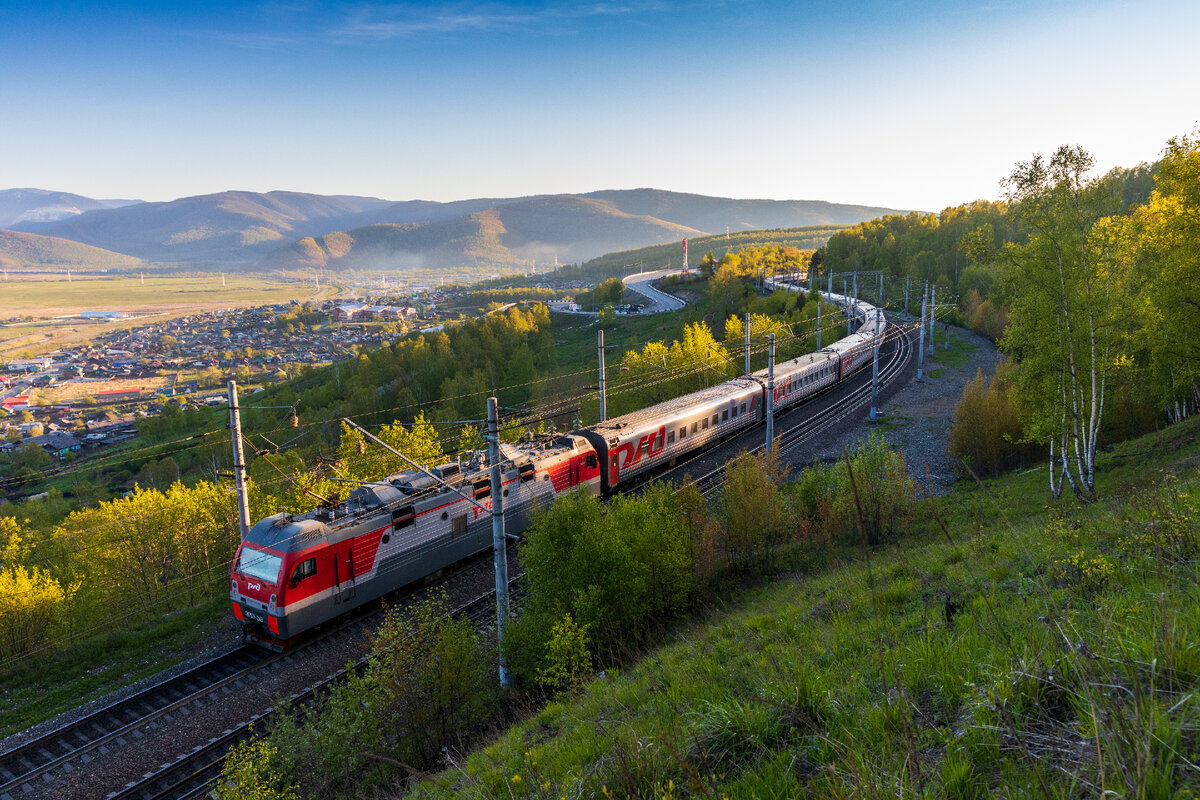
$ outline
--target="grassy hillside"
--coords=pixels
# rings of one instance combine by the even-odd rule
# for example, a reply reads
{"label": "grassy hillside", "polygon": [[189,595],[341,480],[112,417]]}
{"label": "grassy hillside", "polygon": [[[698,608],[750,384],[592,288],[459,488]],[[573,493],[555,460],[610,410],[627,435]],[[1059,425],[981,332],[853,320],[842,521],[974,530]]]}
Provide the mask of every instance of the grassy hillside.
{"label": "grassy hillside", "polygon": [[133,267],[142,263],[138,258],[56,237],[0,229],[0,267],[8,269],[50,267],[82,267],[106,269],[124,267]]}
{"label": "grassy hillside", "polygon": [[670,634],[659,649],[625,673],[595,679],[577,695],[563,697],[454,769],[423,781],[410,797],[947,797],[1194,797],[1200,778],[1195,762],[1200,705],[1200,598],[1198,594],[1200,421],[1194,420],[1119,446],[1104,458],[1095,504],[1048,503],[1044,468],[965,487],[939,501],[925,501],[910,536],[873,550],[858,550],[828,564],[813,547],[791,575],[748,590]]}

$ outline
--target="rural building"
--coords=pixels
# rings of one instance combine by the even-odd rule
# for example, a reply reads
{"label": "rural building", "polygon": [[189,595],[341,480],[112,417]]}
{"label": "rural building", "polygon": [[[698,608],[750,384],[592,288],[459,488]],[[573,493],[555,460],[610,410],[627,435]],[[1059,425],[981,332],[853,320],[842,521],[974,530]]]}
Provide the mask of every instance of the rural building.
{"label": "rural building", "polygon": [[36,372],[45,369],[49,369],[53,363],[52,357],[40,357],[40,358],[24,359],[19,359],[8,363],[8,370],[14,372]]}
{"label": "rural building", "polygon": [[0,401],[0,407],[11,413],[24,410],[28,408],[30,404],[28,395],[17,395]]}
{"label": "rural building", "polygon": [[373,316],[373,307],[365,304],[343,304],[335,307],[333,311],[333,321],[338,322],[348,322],[365,321],[369,319]]}
{"label": "rural building", "polygon": [[29,438],[26,443],[41,447],[46,450],[49,454],[58,458],[64,458],[68,453],[79,451],[82,446],[82,442],[70,434],[59,432],[55,432]]}

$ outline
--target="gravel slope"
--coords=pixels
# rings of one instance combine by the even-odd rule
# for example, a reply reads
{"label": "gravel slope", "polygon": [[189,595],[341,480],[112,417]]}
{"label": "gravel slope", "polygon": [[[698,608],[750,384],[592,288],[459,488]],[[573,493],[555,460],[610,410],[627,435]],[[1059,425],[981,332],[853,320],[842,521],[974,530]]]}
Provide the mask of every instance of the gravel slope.
{"label": "gravel slope", "polygon": [[988,375],[1003,357],[990,341],[965,329],[949,327],[950,351],[945,350],[945,331],[939,326],[935,333],[935,356],[928,356],[928,343],[921,382],[913,381],[884,399],[879,408],[880,420],[874,425],[864,423],[847,430],[836,431],[815,454],[819,460],[830,461],[839,458],[844,448],[853,450],[874,431],[880,431],[889,445],[905,454],[909,473],[922,486],[926,485],[926,469],[930,480],[928,487],[936,496],[948,492],[956,480],[953,464],[946,453],[949,430],[953,422],[955,410],[965,384],[974,378],[979,368]]}

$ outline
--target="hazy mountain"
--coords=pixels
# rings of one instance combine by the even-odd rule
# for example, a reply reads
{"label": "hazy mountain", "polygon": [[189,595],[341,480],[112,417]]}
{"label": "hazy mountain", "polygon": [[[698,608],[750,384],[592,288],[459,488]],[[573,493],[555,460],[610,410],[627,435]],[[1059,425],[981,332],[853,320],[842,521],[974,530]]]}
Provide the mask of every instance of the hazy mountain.
{"label": "hazy mountain", "polygon": [[606,190],[589,193],[582,196],[610,202],[617,208],[628,213],[654,217],[714,234],[724,232],[727,226],[730,231],[800,227],[835,224],[854,224],[887,214],[900,213],[895,209],[807,200],[765,200],[725,198],[648,189]]}
{"label": "hazy mountain", "polygon": [[142,263],[139,259],[126,255],[60,238],[0,229],[0,266],[8,269],[38,267],[87,267],[105,269],[120,267],[132,267]]}
{"label": "hazy mountain", "polygon": [[646,244],[675,241],[701,232],[656,218],[623,212],[606,201],[571,195],[558,195],[509,201],[462,216],[435,222],[373,225],[301,240],[268,256],[261,264],[265,267],[404,268],[447,265],[520,266],[535,258],[539,263],[576,261],[608,252]]}
{"label": "hazy mountain", "polygon": [[[609,252],[645,246],[705,233],[855,223],[895,211],[886,208],[807,201],[743,200],[644,189],[599,191],[581,195],[540,195],[511,198],[478,198],[444,203],[418,200],[396,202],[375,198],[283,192],[258,193],[235,191],[113,208],[96,208],[94,204],[124,201],[90,201],[94,206],[63,220],[20,223],[19,230],[63,238],[155,261],[279,266],[421,266],[517,265],[535,258],[542,263],[583,261]],[[75,195],[41,193],[40,213],[71,198],[86,200]],[[10,190],[0,194],[5,197],[38,190]],[[32,214],[28,202],[19,213]]]}
{"label": "hazy mountain", "polygon": [[232,191],[106,210],[95,210],[55,224],[22,226],[26,230],[61,237],[154,260],[177,262],[251,262],[272,248],[299,238],[354,227],[373,220],[372,214],[391,205],[387,200],[349,196],[328,196],[290,192],[259,193]]}
{"label": "hazy mountain", "polygon": [[137,200],[95,199],[69,193],[32,188],[0,189],[0,228],[59,221],[91,210],[116,208],[141,203]]}

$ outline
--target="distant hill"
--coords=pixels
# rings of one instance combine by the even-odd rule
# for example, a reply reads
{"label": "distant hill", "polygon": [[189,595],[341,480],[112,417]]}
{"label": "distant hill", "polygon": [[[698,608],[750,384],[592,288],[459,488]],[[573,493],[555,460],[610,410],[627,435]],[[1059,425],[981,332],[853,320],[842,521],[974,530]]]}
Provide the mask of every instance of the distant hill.
{"label": "distant hill", "polygon": [[665,243],[701,233],[696,230],[664,220],[620,211],[607,201],[572,195],[557,195],[515,200],[439,222],[373,225],[318,237],[306,238],[273,253],[260,263],[265,267],[325,267],[366,269],[377,268],[398,269],[437,265],[524,266],[533,258],[540,262],[581,260],[596,254],[652,242]]}
{"label": "distant hill", "polygon": [[91,267],[105,269],[135,266],[143,262],[134,257],[60,238],[0,229],[0,267],[11,269],[38,267]]}
{"label": "distant hill", "polygon": [[117,208],[141,203],[137,200],[95,199],[71,193],[32,188],[0,189],[0,228],[9,228],[22,225],[54,222],[78,215],[91,210]]}
{"label": "distant hill", "polygon": [[606,253],[681,240],[685,237],[749,230],[852,224],[897,211],[887,208],[812,201],[743,200],[643,189],[505,198],[477,198],[443,203],[419,200],[396,202],[375,198],[276,191],[267,193],[235,191],[113,208],[91,208],[62,220],[22,222],[16,229],[66,239],[154,261],[278,268],[297,267],[403,268],[410,267],[518,267],[530,262],[581,262]]}
{"label": "distant hill", "polygon": [[217,194],[194,196],[167,202],[147,203],[110,210],[95,210],[57,223],[23,226],[24,230],[61,237],[154,260],[178,262],[251,262],[270,249],[302,237],[348,228],[373,220],[372,214],[391,204],[381,199],[347,196],[328,196],[291,192],[262,193],[231,191]]}
{"label": "distant hill", "polygon": [[830,225],[851,225],[887,214],[902,213],[890,208],[842,204],[811,200],[785,200],[737,199],[671,192],[646,188],[630,190],[608,190],[589,193],[582,196],[611,202],[615,207],[628,213],[655,217],[709,233],[723,233],[727,227],[732,234],[740,230],[755,230]]}

